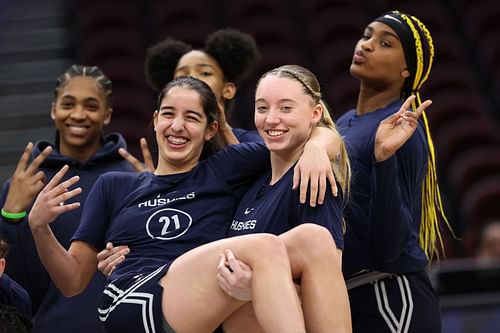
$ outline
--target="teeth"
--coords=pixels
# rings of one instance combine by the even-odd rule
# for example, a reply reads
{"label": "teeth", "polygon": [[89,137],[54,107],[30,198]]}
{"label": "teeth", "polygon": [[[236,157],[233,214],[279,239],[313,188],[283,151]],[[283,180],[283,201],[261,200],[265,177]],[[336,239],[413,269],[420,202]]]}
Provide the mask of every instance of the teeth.
{"label": "teeth", "polygon": [[168,143],[169,142],[173,144],[185,144],[187,141],[187,139],[182,137],[167,136]]}
{"label": "teeth", "polygon": [[84,126],[80,126],[70,125],[68,127],[71,132],[72,133],[76,135],[82,135],[86,133],[87,133],[87,128]]}
{"label": "teeth", "polygon": [[279,130],[268,130],[267,132],[269,136],[279,136],[285,133],[285,131]]}

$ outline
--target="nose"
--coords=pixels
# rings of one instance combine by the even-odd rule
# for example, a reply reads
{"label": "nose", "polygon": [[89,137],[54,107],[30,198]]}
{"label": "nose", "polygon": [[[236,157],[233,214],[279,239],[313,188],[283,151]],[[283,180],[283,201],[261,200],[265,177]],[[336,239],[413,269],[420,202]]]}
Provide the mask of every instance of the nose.
{"label": "nose", "polygon": [[182,131],[182,130],[184,127],[184,120],[182,117],[178,116],[172,119],[171,129],[174,131]]}
{"label": "nose", "polygon": [[83,106],[79,105],[76,105],[74,109],[72,111],[70,115],[71,118],[75,120],[82,120],[86,118],[86,114]]}
{"label": "nose", "polygon": [[271,108],[268,113],[266,119],[266,123],[269,125],[275,125],[279,123],[280,121],[279,112],[280,111],[273,108]]}
{"label": "nose", "polygon": [[360,47],[365,51],[371,51],[373,48],[372,44],[372,40],[373,39],[369,38],[368,39],[360,41]]}

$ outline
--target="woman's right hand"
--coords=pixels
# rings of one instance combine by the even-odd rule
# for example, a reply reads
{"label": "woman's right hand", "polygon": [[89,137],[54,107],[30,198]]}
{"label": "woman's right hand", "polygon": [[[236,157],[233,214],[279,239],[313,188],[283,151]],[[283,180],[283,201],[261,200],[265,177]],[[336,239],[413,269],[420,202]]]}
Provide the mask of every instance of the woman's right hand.
{"label": "woman's right hand", "polygon": [[11,178],[11,183],[4,204],[3,209],[8,212],[13,213],[19,213],[27,210],[28,208],[44,186],[46,181],[46,177],[43,171],[38,170],[39,167],[45,159],[49,156],[52,151],[52,147],[48,146],[30,163],[29,162],[33,147],[33,143],[29,142],[20,158],[14,173]]}
{"label": "woman's right hand", "polygon": [[53,177],[43,189],[39,193],[31,209],[29,216],[29,224],[32,230],[45,227],[56,219],[60,215],[66,212],[76,209],[80,206],[80,202],[66,203],[64,202],[70,199],[81,193],[82,189],[78,187],[70,190],[69,188],[79,181],[79,176],[74,176],[65,181],[61,181],[69,168],[66,164]]}
{"label": "woman's right hand", "polygon": [[111,274],[116,268],[119,265],[125,260],[125,257],[130,251],[127,245],[122,245],[114,247],[110,241],[106,244],[106,248],[97,254],[98,265],[98,269],[106,276],[110,276]]}
{"label": "woman's right hand", "polygon": [[146,139],[141,137],[140,142],[141,150],[144,160],[144,164],[132,155],[126,150],[122,148],[118,149],[119,154],[132,165],[137,172],[154,172],[155,168],[152,156]]}
{"label": "woman's right hand", "polygon": [[237,259],[235,257],[231,250],[225,250],[225,252],[219,256],[219,262],[217,268],[217,279],[219,287],[229,295],[234,298],[241,301],[250,301],[252,298],[252,280],[253,274],[252,270],[249,266]]}

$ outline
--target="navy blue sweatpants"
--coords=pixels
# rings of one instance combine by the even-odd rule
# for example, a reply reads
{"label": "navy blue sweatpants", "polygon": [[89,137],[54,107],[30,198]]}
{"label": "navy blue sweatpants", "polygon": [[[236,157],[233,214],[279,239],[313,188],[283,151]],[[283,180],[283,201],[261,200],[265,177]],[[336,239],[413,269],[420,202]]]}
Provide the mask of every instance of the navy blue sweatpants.
{"label": "navy blue sweatpants", "polygon": [[426,333],[441,333],[441,317],[438,298],[431,284],[427,272],[422,272],[398,275],[389,277],[348,290],[352,317],[353,333]]}

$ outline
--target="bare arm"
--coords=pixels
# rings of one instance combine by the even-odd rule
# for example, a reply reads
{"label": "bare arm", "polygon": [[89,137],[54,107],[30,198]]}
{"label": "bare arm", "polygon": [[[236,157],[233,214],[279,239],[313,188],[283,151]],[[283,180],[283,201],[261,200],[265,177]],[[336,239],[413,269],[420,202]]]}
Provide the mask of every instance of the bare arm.
{"label": "bare arm", "polygon": [[337,193],[337,186],[331,165],[331,161],[335,159],[340,150],[342,139],[337,133],[325,127],[315,127],[312,132],[310,139],[306,143],[303,153],[294,170],[293,185],[294,189],[298,187],[300,182],[300,202],[305,204],[308,187],[310,191],[310,204],[313,208],[317,203],[323,204],[328,179],[332,192],[336,197]]}
{"label": "bare arm", "polygon": [[86,243],[77,241],[73,243],[68,251],[59,243],[50,229],[49,224],[53,221],[61,214],[70,211],[79,207],[81,203],[77,202],[66,204],[63,202],[81,193],[81,188],[68,189],[79,180],[78,175],[60,183],[61,179],[68,170],[68,166],[64,166],[51,180],[40,193],[36,199],[29,215],[29,223],[35,242],[40,259],[52,278],[55,284],[66,297],[77,295],[85,289],[96,269],[97,261],[96,255],[97,251]]}
{"label": "bare arm", "polygon": [[224,142],[224,144],[229,145],[235,144],[239,143],[239,141],[234,134],[232,128],[226,119],[223,103],[219,101],[218,104],[218,120],[219,126],[218,131],[219,131]]}

